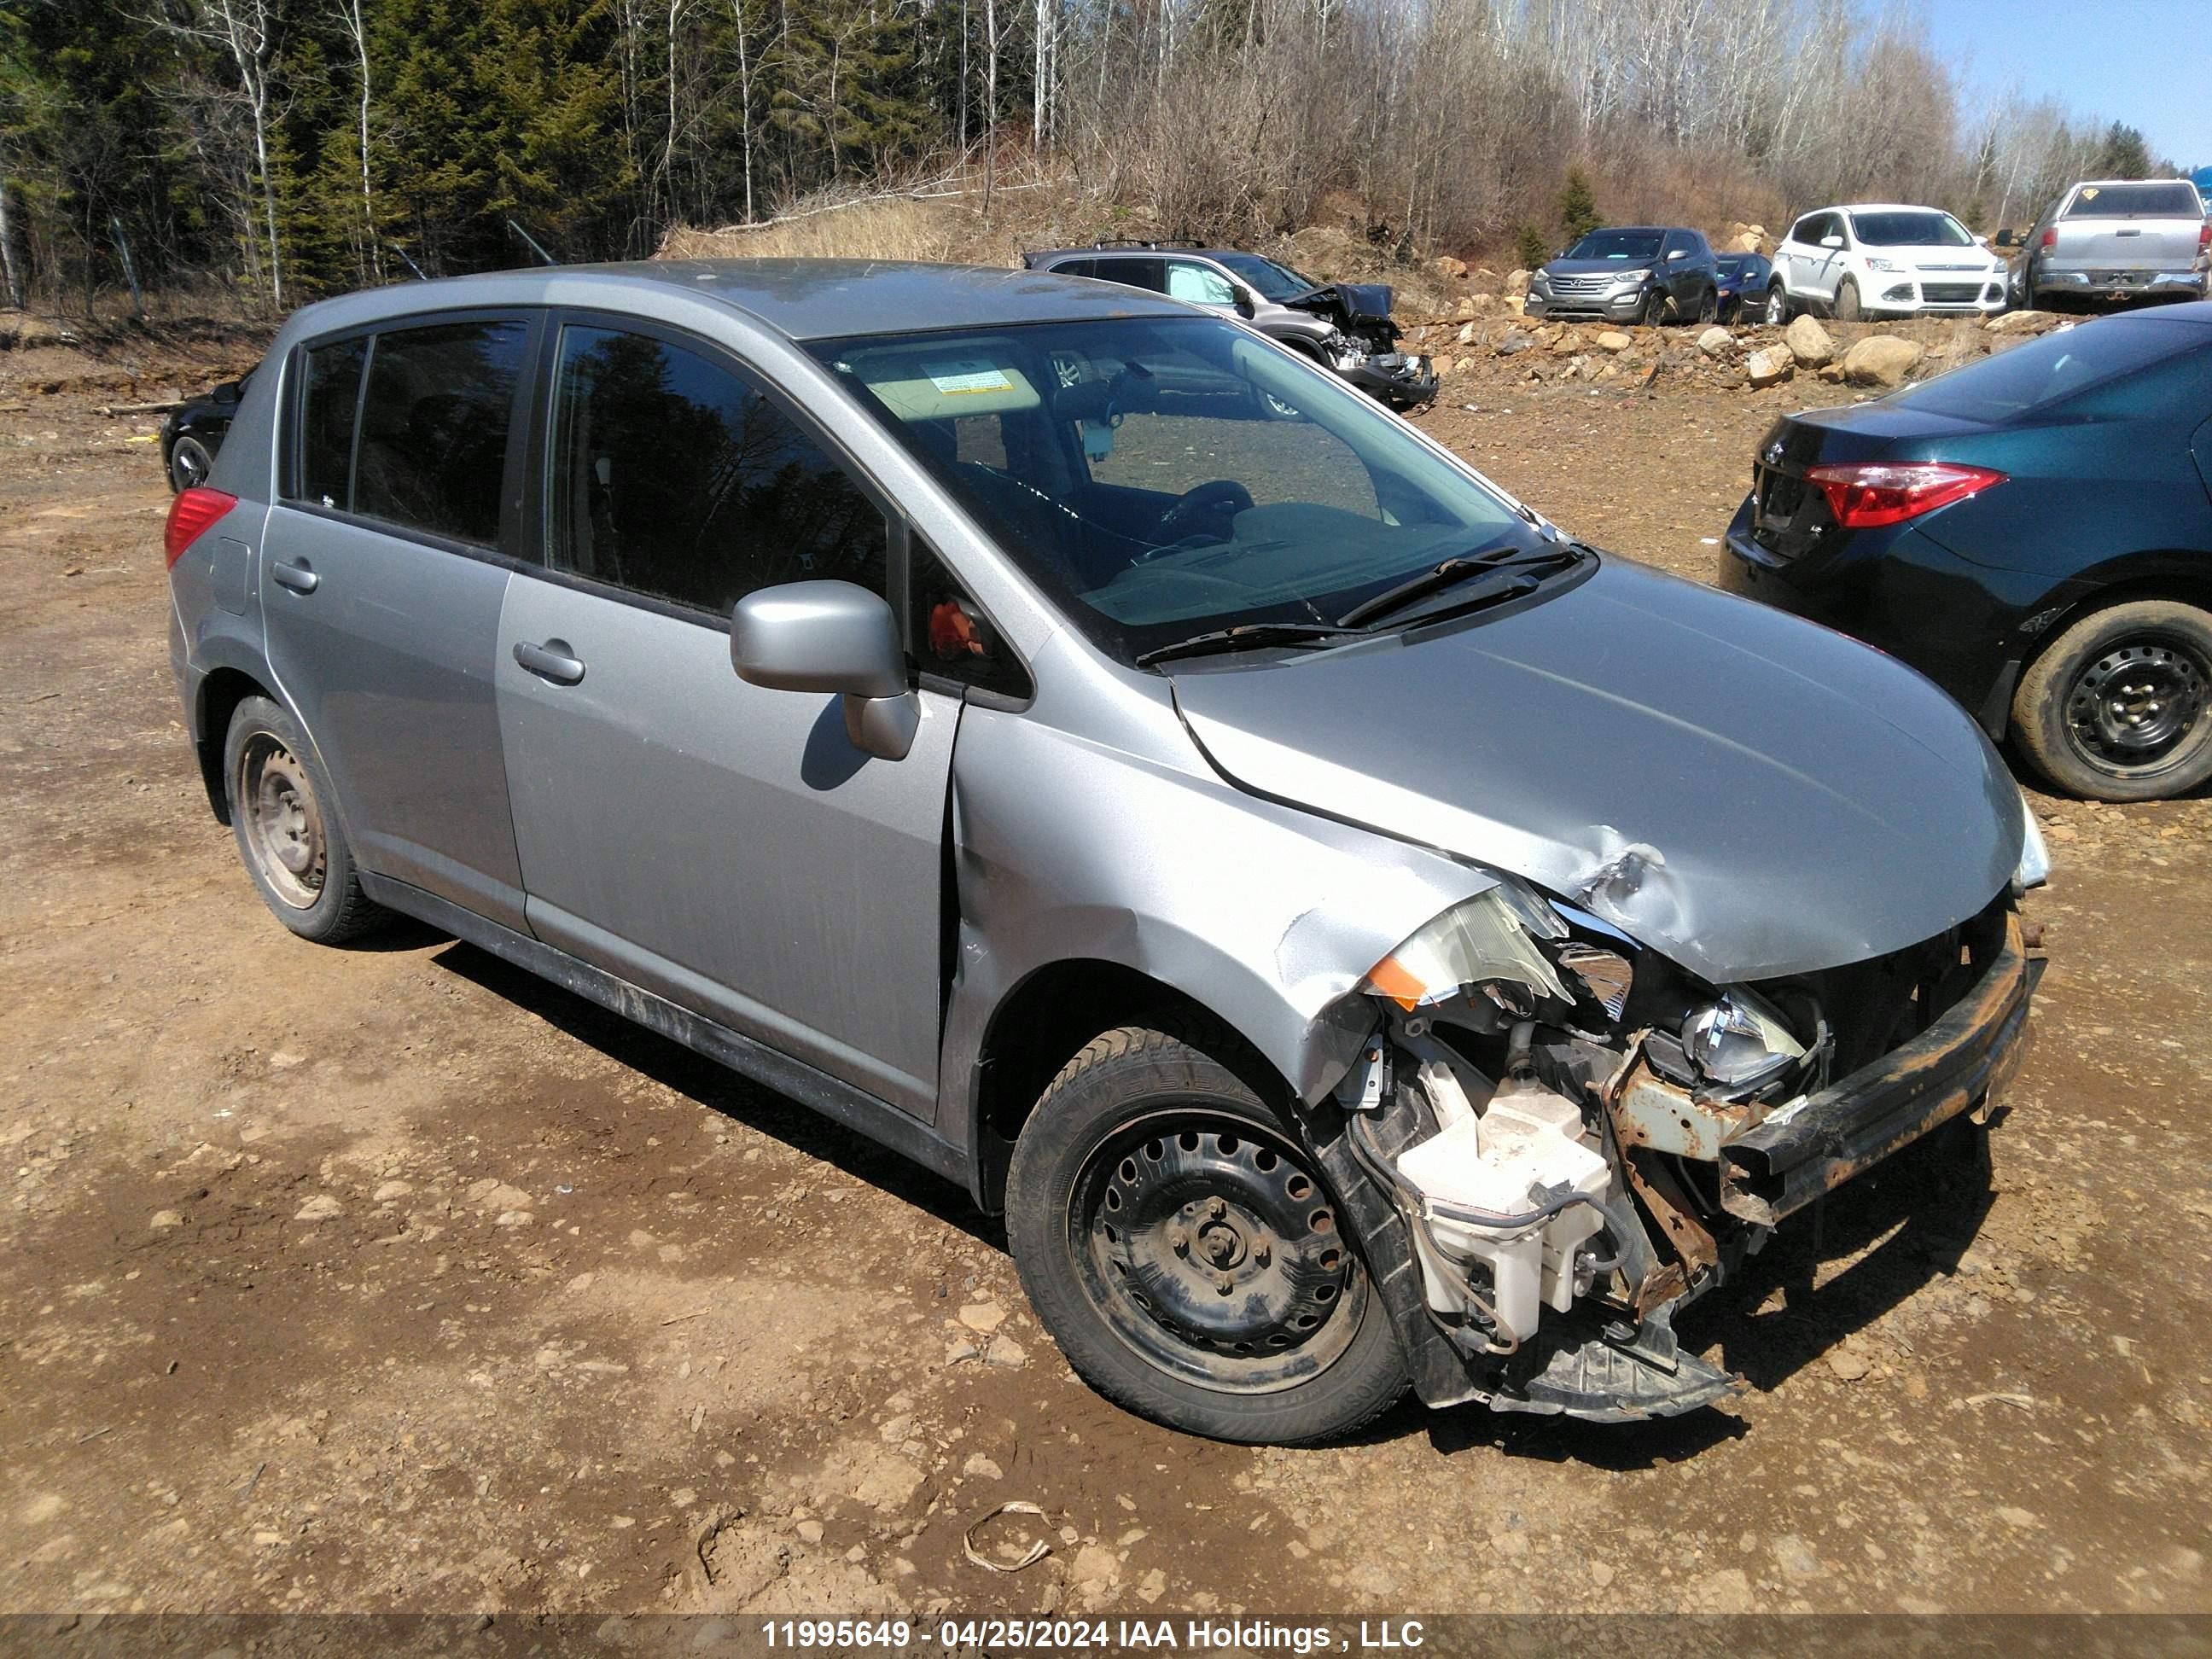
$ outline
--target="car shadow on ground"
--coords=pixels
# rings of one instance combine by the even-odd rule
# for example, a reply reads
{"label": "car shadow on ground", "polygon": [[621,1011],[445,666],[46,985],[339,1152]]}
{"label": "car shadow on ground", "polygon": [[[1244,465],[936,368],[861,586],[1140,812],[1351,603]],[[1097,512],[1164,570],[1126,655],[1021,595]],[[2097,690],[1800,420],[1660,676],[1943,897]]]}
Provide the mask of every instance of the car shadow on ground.
{"label": "car shadow on ground", "polygon": [[[1993,1201],[1986,1132],[1960,1120],[1861,1176],[1818,1206],[1790,1217],[1733,1279],[1690,1307],[1677,1323],[1686,1351],[1701,1352],[1718,1340],[1718,1364],[1741,1376],[1753,1393],[1767,1393],[1937,1278],[1954,1273]],[[998,1250],[1007,1249],[1002,1223],[979,1212],[964,1189],[704,1056],[473,945],[453,940],[431,959],[439,966],[514,1004],[629,1070],[883,1190]],[[1717,1407],[1626,1425],[1493,1411],[1482,1405],[1434,1412],[1409,1397],[1344,1443],[1371,1445],[1425,1432],[1439,1452],[1485,1449],[1516,1457],[1624,1472],[1675,1462],[1752,1431],[1744,1419]],[[408,921],[391,931],[414,933],[417,946],[448,937]],[[1815,1287],[1822,1264],[1841,1261],[1850,1265]]]}
{"label": "car shadow on ground", "polygon": [[[431,959],[435,964],[525,1010],[623,1066],[690,1099],[700,1105],[869,1183],[996,1249],[1006,1249],[1003,1226],[978,1211],[967,1192],[910,1160],[703,1055],[476,946],[453,940]],[[422,944],[448,937],[426,929]]]}

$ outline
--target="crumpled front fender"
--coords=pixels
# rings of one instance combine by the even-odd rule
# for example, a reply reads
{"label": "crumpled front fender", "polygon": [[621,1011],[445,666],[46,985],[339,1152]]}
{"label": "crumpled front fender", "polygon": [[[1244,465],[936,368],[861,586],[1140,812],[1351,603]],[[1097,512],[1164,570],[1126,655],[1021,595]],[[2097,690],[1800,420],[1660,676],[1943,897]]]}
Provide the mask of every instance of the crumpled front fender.
{"label": "crumpled front fender", "polygon": [[1163,702],[1152,714],[1164,742],[1119,750],[1054,727],[1048,720],[972,707],[964,712],[953,771],[952,826],[959,915],[957,963],[948,1000],[938,1118],[939,1131],[956,1133],[975,1120],[981,1085],[975,1066],[999,1008],[1030,975],[1062,962],[1102,962],[1133,970],[1182,993],[1234,1028],[1303,1100],[1316,1101],[1340,1081],[1374,1018],[1356,988],[1374,963],[1438,913],[1496,884],[1494,875],[1442,854],[1239,792],[1206,769]]}

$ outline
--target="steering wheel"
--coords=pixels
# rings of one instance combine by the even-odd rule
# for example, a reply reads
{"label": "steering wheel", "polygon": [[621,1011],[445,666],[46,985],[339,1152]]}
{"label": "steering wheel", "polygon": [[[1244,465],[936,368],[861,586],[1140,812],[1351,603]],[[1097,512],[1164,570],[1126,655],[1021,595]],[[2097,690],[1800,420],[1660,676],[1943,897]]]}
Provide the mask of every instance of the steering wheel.
{"label": "steering wheel", "polygon": [[1145,556],[1148,558],[1202,533],[1212,539],[1227,539],[1234,516],[1255,506],[1250,490],[1240,482],[1223,479],[1202,483],[1184,493],[1162,514],[1154,532],[1161,544]]}

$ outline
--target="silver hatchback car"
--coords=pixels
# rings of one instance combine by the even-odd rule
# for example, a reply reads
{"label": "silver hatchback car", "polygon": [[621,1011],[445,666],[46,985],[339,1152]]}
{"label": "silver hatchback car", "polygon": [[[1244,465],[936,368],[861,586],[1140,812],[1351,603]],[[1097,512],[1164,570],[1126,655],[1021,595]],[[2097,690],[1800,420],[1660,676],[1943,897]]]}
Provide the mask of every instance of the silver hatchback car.
{"label": "silver hatchback car", "polygon": [[1797,1208],[1951,1118],[1985,1115],[2017,1062],[2036,969],[2014,908],[2045,866],[2022,799],[1977,726],[1927,680],[1849,639],[1577,544],[1398,418],[1237,322],[1158,297],[1042,274],[894,264],[665,263],[418,283],[309,306],[283,327],[206,482],[179,495],[167,528],[175,674],[210,795],[269,908],[297,934],[332,944],[409,914],[722,1060],[959,1182],[1005,1224],[1034,1307],[1082,1376],[1126,1407],[1206,1436],[1290,1443],[1344,1433],[1401,1396],[1616,1420],[1694,1409],[1735,1384],[1677,1342],[1672,1321]]}

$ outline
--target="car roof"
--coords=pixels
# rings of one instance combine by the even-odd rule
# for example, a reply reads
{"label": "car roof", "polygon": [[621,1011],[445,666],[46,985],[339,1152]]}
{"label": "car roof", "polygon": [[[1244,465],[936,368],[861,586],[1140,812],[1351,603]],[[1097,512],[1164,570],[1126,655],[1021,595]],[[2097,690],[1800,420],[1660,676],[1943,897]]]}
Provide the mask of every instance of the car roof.
{"label": "car roof", "polygon": [[1950,216],[1948,210],[1923,204],[1890,203],[1853,203],[1837,204],[1828,208],[1810,210],[1816,211],[1855,213],[1871,212],[1922,212]]}
{"label": "car roof", "polygon": [[600,305],[653,316],[657,302],[680,294],[720,303],[793,340],[1118,316],[1190,315],[1192,308],[1163,296],[1031,270],[893,261],[781,259],[696,259],[557,266],[392,284],[322,302],[301,314],[313,332],[369,325],[422,312],[520,305]]}
{"label": "car roof", "polygon": [[1705,234],[1689,226],[1638,225],[1599,226],[1584,235],[1611,232],[1662,234],[1680,231],[1702,235]]}
{"label": "car roof", "polygon": [[1031,259],[1059,259],[1069,257],[1127,257],[1136,258],[1175,256],[1218,259],[1226,257],[1249,257],[1263,258],[1274,264],[1282,261],[1248,250],[1170,243],[1111,242],[1036,251],[1024,256]]}

